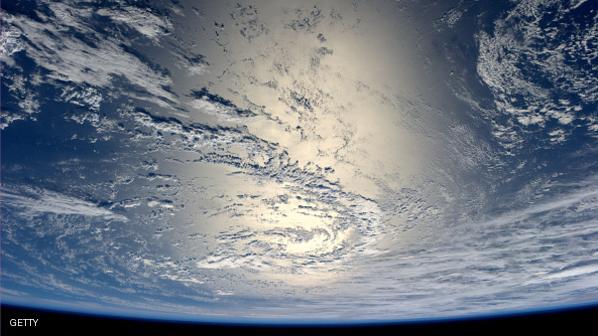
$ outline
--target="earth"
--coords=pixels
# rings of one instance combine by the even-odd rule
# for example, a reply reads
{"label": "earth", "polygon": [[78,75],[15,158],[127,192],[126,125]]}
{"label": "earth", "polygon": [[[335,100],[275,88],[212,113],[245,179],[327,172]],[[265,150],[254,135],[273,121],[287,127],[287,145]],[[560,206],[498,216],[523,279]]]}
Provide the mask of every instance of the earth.
{"label": "earth", "polygon": [[593,303],[598,302],[598,2],[582,0],[466,1],[125,1],[39,1],[3,1],[0,43],[1,81],[1,297],[3,303],[102,314],[204,321],[360,321],[458,317]]}

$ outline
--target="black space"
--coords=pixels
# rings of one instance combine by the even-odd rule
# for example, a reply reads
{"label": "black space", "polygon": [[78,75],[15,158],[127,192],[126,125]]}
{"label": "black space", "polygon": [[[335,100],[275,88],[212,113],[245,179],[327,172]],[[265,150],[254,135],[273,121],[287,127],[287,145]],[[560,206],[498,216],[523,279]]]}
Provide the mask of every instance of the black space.
{"label": "black space", "polygon": [[[0,331],[2,336],[15,335],[87,335],[91,334],[114,335],[317,335],[371,335],[382,334],[405,335],[478,335],[499,334],[508,336],[521,334],[532,335],[598,335],[598,305],[573,309],[488,318],[419,323],[385,324],[340,326],[336,325],[326,326],[267,326],[194,323],[182,323],[135,319],[123,319],[49,311],[2,305],[1,310],[2,327]],[[39,318],[37,327],[10,327],[10,320],[14,318]]]}

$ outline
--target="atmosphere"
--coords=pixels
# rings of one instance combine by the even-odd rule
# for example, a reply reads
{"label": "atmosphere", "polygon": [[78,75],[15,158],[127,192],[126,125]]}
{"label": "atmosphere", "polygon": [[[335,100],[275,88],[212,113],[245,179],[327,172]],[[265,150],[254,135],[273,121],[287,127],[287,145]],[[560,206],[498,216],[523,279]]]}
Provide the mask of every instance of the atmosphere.
{"label": "atmosphere", "polygon": [[1,301],[13,305],[91,313],[181,320],[354,322],[444,318],[524,311],[598,302],[598,1],[556,1],[290,1],[39,1],[2,1],[0,47],[1,68]]}

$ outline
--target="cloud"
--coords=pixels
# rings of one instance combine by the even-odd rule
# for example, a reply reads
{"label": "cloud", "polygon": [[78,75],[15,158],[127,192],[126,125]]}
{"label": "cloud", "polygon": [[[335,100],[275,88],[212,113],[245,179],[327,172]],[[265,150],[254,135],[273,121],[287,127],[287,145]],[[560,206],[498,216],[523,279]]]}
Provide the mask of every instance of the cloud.
{"label": "cloud", "polygon": [[598,273],[598,264],[591,264],[589,265],[579,266],[566,268],[560,271],[552,273],[546,276],[546,279],[561,279],[565,278],[572,277],[594,273]]}
{"label": "cloud", "polygon": [[[598,78],[594,75],[593,64],[598,56],[594,48],[588,47],[597,42],[597,34],[596,15],[588,25],[585,16],[577,14],[584,1],[567,7],[564,2],[552,1],[525,0],[520,2],[503,18],[496,21],[492,33],[482,32],[478,34],[479,54],[477,68],[478,75],[491,91],[498,114],[493,117],[499,118],[501,114],[512,118],[517,125],[504,125],[509,128],[520,127],[525,131],[531,126],[549,129],[551,119],[562,125],[576,124],[583,126],[590,132],[594,132],[594,121],[587,116],[583,106],[591,106],[598,98]],[[502,132],[497,136],[503,144],[513,143],[508,137],[509,132]],[[559,142],[563,142],[567,138],[562,138]],[[556,13],[553,18],[549,13]],[[574,103],[568,98],[574,98]]]}
{"label": "cloud", "polygon": [[5,26],[3,23],[0,33],[0,58],[4,61],[10,56],[15,53],[21,51],[24,47],[23,43],[20,38],[21,34],[18,30],[10,26]]}
{"label": "cloud", "polygon": [[100,217],[107,220],[113,220],[125,222],[129,220],[122,215],[117,214],[107,209],[100,207],[93,203],[77,198],[65,195],[52,191],[40,188],[23,186],[16,187],[12,187],[4,185],[0,190],[0,196],[2,200],[2,207],[15,209],[19,215],[25,218],[31,218],[49,214],[58,215],[71,215],[87,217]]}
{"label": "cloud", "polygon": [[[279,273],[294,272],[301,268],[314,270],[327,268],[330,263],[338,262],[355,257],[361,253],[379,253],[374,247],[377,241],[376,236],[382,232],[381,211],[376,202],[361,195],[343,190],[341,185],[328,179],[325,169],[315,166],[302,167],[292,161],[284,148],[248,133],[244,127],[235,128],[185,123],[173,118],[161,118],[142,111],[127,111],[124,116],[133,119],[142,133],[138,133],[136,141],[147,142],[148,148],[163,152],[182,151],[194,152],[200,156],[194,161],[215,164],[234,169],[255,181],[257,190],[262,190],[262,183],[271,185],[280,194],[270,200],[265,197],[227,205],[221,209],[215,208],[210,211],[210,221],[229,220],[233,217],[244,219],[243,223],[254,235],[234,235],[209,251],[207,255],[196,263],[197,267],[207,269],[276,269]],[[218,109],[226,108],[231,112],[237,108],[224,101],[211,102]],[[255,223],[263,220],[268,221],[268,225],[272,230],[256,227]],[[153,201],[149,206],[158,206],[159,202]]]}
{"label": "cloud", "polygon": [[[72,2],[63,3],[53,2],[39,2],[38,7],[48,6],[48,12],[36,11],[38,19],[2,11],[3,27],[0,42],[1,59],[7,66],[3,71],[3,78],[13,70],[14,58],[22,52],[34,61],[36,65],[48,71],[41,80],[44,84],[54,80],[70,82],[81,86],[110,91],[117,95],[128,95],[132,97],[147,100],[162,106],[171,106],[176,100],[176,96],[167,89],[172,83],[170,77],[163,71],[155,69],[126,48],[132,38],[123,39],[119,34],[100,31],[94,26],[94,11],[84,3]],[[101,10],[100,15],[108,16],[118,25],[125,25],[133,29],[139,34],[150,39],[155,43],[173,27],[171,23],[144,9],[130,6]],[[37,107],[35,100],[30,99],[25,102],[18,114],[3,122],[5,127],[13,121],[28,118],[31,110]],[[115,82],[121,80],[133,84],[134,90],[120,90],[122,86],[114,87]]]}
{"label": "cloud", "polygon": [[168,18],[158,16],[148,10],[134,7],[122,7],[117,9],[103,8],[97,11],[96,14],[109,17],[112,20],[126,25],[135,30],[155,43],[158,43],[160,37],[166,35],[173,30],[173,26]]}

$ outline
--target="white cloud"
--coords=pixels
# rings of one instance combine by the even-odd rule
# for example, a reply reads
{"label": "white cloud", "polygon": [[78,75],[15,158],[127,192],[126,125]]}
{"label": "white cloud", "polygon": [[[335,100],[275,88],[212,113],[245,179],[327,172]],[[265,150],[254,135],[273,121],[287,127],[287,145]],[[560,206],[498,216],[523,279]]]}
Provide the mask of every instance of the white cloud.
{"label": "white cloud", "polygon": [[96,14],[110,17],[111,20],[125,24],[136,31],[157,43],[160,37],[167,34],[173,30],[173,26],[169,19],[162,17],[160,17],[147,10],[134,7],[125,7],[123,8],[115,9],[103,8],[97,11]]}
{"label": "white cloud", "polygon": [[[137,57],[123,49],[122,45],[129,43],[112,36],[106,36],[96,30],[92,24],[92,10],[88,7],[72,3],[47,2],[47,6],[52,10],[50,14],[38,13],[42,20],[38,21],[22,15],[13,15],[2,11],[3,27],[0,48],[2,60],[9,65],[13,64],[12,56],[22,50],[39,66],[49,71],[48,75],[42,81],[50,81],[55,80],[66,81],[89,88],[77,94],[87,95],[90,90],[114,90],[113,84],[115,79],[127,81],[144,92],[143,94],[120,91],[115,93],[147,100],[162,106],[167,106],[176,100],[175,96],[166,89],[172,82],[168,75],[153,69]],[[141,34],[156,41],[168,31],[172,29],[170,22],[142,9],[127,6],[109,10],[104,14],[110,16],[120,24],[125,24],[130,26]],[[22,115],[3,120],[3,127],[15,120],[28,118],[31,111],[37,107],[35,99],[28,99],[21,103]],[[94,101],[87,101],[91,107],[97,109],[101,100],[96,93]],[[71,34],[74,29],[82,35]],[[63,98],[75,98],[72,94]],[[82,41],[81,35],[87,39]]]}
{"label": "white cloud", "polygon": [[[562,97],[574,97],[584,104],[590,104],[598,100],[598,80],[592,68],[593,61],[598,57],[598,52],[588,46],[598,42],[597,33],[598,25],[580,25],[577,17],[571,18],[569,13],[584,2],[582,1],[568,8],[564,2],[552,1],[527,0],[519,2],[503,19],[496,21],[492,35],[483,32],[478,35],[479,51],[477,70],[479,76],[492,92],[498,112],[511,117],[524,127],[534,125],[544,128],[551,119],[562,125],[577,123],[585,126],[591,131],[593,124],[583,117],[582,105],[571,106],[571,101]],[[550,20],[560,25],[559,30],[544,24],[549,7],[558,15]],[[563,36],[561,31],[572,30],[571,35]],[[509,143],[508,139],[498,138],[505,143]]]}
{"label": "white cloud", "polygon": [[546,276],[546,279],[560,279],[577,276],[589,274],[598,272],[598,264],[590,264],[592,265],[587,265],[576,267],[567,268],[550,274]]}
{"label": "white cloud", "polygon": [[20,215],[26,218],[31,218],[47,214],[62,215],[74,215],[88,217],[100,217],[108,220],[127,221],[127,218],[123,216],[84,200],[44,189],[31,187],[25,187],[11,188],[4,186],[0,189],[0,194],[3,206],[11,208],[18,209]]}
{"label": "white cloud", "polygon": [[0,59],[4,61],[8,57],[24,48],[23,44],[21,40],[21,34],[18,30],[11,26],[7,26],[3,24],[0,33]]}

